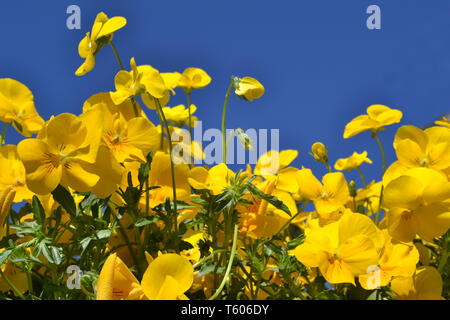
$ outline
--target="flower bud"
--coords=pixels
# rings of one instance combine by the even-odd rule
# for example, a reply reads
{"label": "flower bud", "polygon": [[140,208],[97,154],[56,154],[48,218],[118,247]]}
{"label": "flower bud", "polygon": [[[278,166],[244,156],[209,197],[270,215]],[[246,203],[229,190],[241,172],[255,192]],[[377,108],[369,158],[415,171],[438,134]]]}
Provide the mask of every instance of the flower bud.
{"label": "flower bud", "polygon": [[246,100],[252,101],[259,98],[264,94],[265,90],[263,85],[257,80],[253,78],[249,77],[240,78],[236,77],[232,78],[234,89],[235,87],[235,92],[237,96]]}
{"label": "flower bud", "polygon": [[327,153],[328,151],[324,144],[320,142],[317,142],[312,145],[312,154],[316,161],[324,163],[327,163],[328,161]]}
{"label": "flower bud", "polygon": [[356,197],[357,194],[356,185],[355,181],[352,179],[348,186],[349,190],[349,193],[351,197]]}

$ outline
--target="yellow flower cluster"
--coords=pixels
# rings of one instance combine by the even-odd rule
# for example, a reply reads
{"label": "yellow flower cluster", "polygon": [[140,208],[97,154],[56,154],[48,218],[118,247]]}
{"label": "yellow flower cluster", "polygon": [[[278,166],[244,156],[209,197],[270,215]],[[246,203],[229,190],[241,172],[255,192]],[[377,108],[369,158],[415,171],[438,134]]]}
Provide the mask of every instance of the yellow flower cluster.
{"label": "yellow flower cluster", "polygon": [[[176,160],[172,149],[187,142],[172,141],[172,135],[183,133],[189,137],[198,119],[192,115],[198,108],[189,102],[191,91],[209,86],[211,78],[203,69],[187,68],[184,72],[161,73],[151,65],[139,65],[131,58],[129,71],[125,71],[112,41],[114,32],[126,26],[126,19],[99,13],[91,30],[79,43],[79,55],[86,60],[75,74],[81,76],[94,69],[96,53],[108,43],[113,48],[121,68],[114,79],[115,91],[99,93],[87,99],[79,115],[63,113],[44,121],[36,111],[32,93],[24,84],[12,79],[0,79],[0,120],[5,123],[0,146],[0,237],[10,240],[3,242],[0,290],[12,297],[39,296],[50,299],[198,299],[266,299],[317,299],[330,297],[371,299],[441,299],[448,296],[443,282],[450,279],[447,260],[450,248],[450,129],[445,118],[426,130],[409,125],[398,128],[393,144],[398,160],[387,167],[384,150],[378,135],[389,125],[401,122],[402,111],[381,105],[367,107],[367,114],[356,117],[345,126],[344,139],[368,130],[378,142],[383,158],[383,177],[366,185],[360,165],[372,163],[366,150],[335,161],[334,172],[329,164],[328,147],[319,141],[311,147],[313,159],[325,165],[329,172],[318,179],[310,169],[295,164],[297,150],[272,150],[260,156],[255,167],[233,172],[224,162],[210,168]],[[232,77],[225,101],[222,123],[225,128],[225,112],[232,89],[239,98],[251,101],[262,97],[265,90],[260,82],[250,77]],[[68,280],[64,266],[78,265],[85,271],[77,290],[67,290]],[[191,141],[184,150],[183,159],[204,159],[204,154],[197,142]],[[26,138],[15,145],[4,144],[6,129],[10,124]],[[178,87],[187,95],[187,105],[169,106],[170,99]],[[356,169],[361,177],[362,188],[357,189],[355,181],[348,182],[346,173]],[[140,104],[144,105],[160,119],[158,126],[151,122]],[[20,212],[13,211],[12,204],[27,202]]]}

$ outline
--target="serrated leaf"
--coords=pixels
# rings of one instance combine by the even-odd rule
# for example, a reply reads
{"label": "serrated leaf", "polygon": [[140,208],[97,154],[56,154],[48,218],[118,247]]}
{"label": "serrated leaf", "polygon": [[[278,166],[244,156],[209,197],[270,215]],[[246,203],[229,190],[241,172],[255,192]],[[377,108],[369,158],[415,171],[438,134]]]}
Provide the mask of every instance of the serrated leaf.
{"label": "serrated leaf", "polygon": [[136,221],[135,225],[136,227],[140,227],[155,223],[157,222],[158,218],[155,216],[151,216],[153,217],[148,217],[142,218],[137,221]]}
{"label": "serrated leaf", "polygon": [[257,187],[250,183],[249,184],[248,182],[247,187],[252,194],[264,200],[265,200],[271,204],[276,208],[286,212],[290,217],[291,215],[289,208],[280,200],[276,197],[272,195],[266,194],[259,189]]}
{"label": "serrated leaf", "polygon": [[12,252],[14,250],[10,249],[7,249],[3,251],[0,254],[0,266],[4,265],[3,264],[8,258]]}
{"label": "serrated leaf", "polygon": [[45,210],[44,210],[42,205],[37,197],[37,196],[34,195],[32,199],[32,209],[35,220],[41,225],[44,223],[45,219]]}

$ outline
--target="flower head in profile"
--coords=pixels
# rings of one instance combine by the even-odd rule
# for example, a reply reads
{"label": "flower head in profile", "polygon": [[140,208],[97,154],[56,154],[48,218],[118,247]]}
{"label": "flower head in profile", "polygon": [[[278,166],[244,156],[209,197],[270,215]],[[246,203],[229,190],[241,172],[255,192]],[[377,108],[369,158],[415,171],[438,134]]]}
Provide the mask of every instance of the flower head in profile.
{"label": "flower head in profile", "polygon": [[413,276],[409,277],[398,277],[393,280],[391,286],[392,292],[396,295],[399,300],[443,300],[442,294],[443,282],[441,275],[438,270],[430,266],[423,266],[418,268]]}
{"label": "flower head in profile", "polygon": [[338,159],[333,167],[337,170],[342,171],[348,171],[359,168],[362,163],[367,163],[371,164],[372,162],[367,156],[367,151],[365,151],[361,153],[354,152],[350,157],[346,158]]}
{"label": "flower head in profile", "polygon": [[185,258],[177,254],[172,254],[162,254],[152,261],[145,272],[141,282],[141,286],[147,298],[151,300],[166,300],[187,299],[184,293],[189,290],[193,283],[194,277],[193,278],[194,269],[191,263]]}
{"label": "flower head in profile", "polygon": [[75,74],[78,76],[82,76],[91,71],[95,65],[95,57],[104,45],[111,41],[114,32],[124,27],[127,22],[125,18],[119,16],[108,18],[106,14],[100,11],[95,20],[90,33],[88,32],[79,44],[78,49],[80,57],[85,59],[85,61],[78,69]]}
{"label": "flower head in profile", "polygon": [[29,137],[34,134],[40,131],[45,121],[40,117],[35,108],[33,94],[25,85],[13,79],[6,78],[4,79],[0,79],[0,121],[11,124],[17,131],[26,137]]}
{"label": "flower head in profile", "polygon": [[0,239],[2,239],[5,233],[4,225],[7,218],[11,209],[16,193],[15,189],[12,186],[8,186],[0,190]]}
{"label": "flower head in profile", "polygon": [[116,92],[110,92],[112,101],[117,105],[118,105],[131,98],[140,96],[142,94],[147,93],[157,99],[163,98],[167,91],[164,80],[158,70],[149,65],[143,65],[137,66],[134,57],[130,60],[131,70],[130,72],[122,70],[118,72],[115,78],[115,82]]}
{"label": "flower head in profile", "polygon": [[367,114],[358,116],[352,120],[346,125],[343,137],[346,139],[351,137],[362,132],[369,130],[373,133],[383,130],[384,127],[392,124],[400,122],[403,115],[401,111],[396,109],[392,109],[386,106],[382,105],[372,105],[367,108]]}
{"label": "flower head in profile", "polygon": [[178,87],[181,87],[186,93],[190,93],[194,89],[199,89],[205,87],[210,84],[211,78],[203,69],[197,68],[190,67],[190,68],[185,69],[179,78],[178,83]]}
{"label": "flower head in profile", "polygon": [[326,163],[328,162],[328,148],[326,148],[324,144],[320,142],[317,142],[313,144],[311,148],[312,153],[311,154],[317,162]]}
{"label": "flower head in profile", "polygon": [[440,126],[444,126],[448,128],[450,128],[450,114],[449,114],[442,116],[443,117],[439,120],[437,120],[436,119],[435,124]]}
{"label": "flower head in profile", "polygon": [[233,85],[235,89],[235,94],[239,97],[246,100],[252,101],[259,98],[264,94],[265,90],[264,86],[257,80],[251,77],[245,77],[241,78],[233,77]]}

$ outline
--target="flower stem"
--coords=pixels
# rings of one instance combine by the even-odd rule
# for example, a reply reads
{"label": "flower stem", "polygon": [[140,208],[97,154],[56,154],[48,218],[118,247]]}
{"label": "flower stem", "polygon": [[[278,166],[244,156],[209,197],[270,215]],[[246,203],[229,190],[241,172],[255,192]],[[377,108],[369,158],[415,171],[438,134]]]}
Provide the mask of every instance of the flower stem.
{"label": "flower stem", "polygon": [[279,230],[273,237],[275,237],[279,235],[296,217],[302,213],[308,202],[309,201],[305,201],[302,206],[297,213],[288,220]]}
{"label": "flower stem", "polygon": [[1,136],[0,145],[1,147],[5,142],[5,136],[8,125],[8,123],[5,123],[3,131]]}
{"label": "flower stem", "polygon": [[14,292],[14,293],[22,299],[25,300],[25,298],[20,291],[16,288],[14,284],[9,280],[1,269],[0,267],[0,274],[1,276],[4,280]]}
{"label": "flower stem", "polygon": [[365,189],[367,186],[362,172],[358,166],[357,168],[357,172],[358,170],[361,179]]}
{"label": "flower stem", "polygon": [[226,111],[230,93],[233,85],[233,82],[231,81],[230,85],[226,94],[223,110],[222,119],[222,128],[223,156],[223,163],[225,163],[226,165],[227,157],[226,136],[225,119],[226,121]]}
{"label": "flower stem", "polygon": [[383,176],[384,176],[386,169],[386,161],[384,149],[380,140],[377,134],[375,134],[375,137],[379,145],[381,151],[383,163]]}
{"label": "flower stem", "polygon": [[235,224],[234,228],[233,241],[232,248],[230,256],[230,259],[227,267],[226,272],[219,287],[214,294],[214,295],[209,298],[209,300],[214,300],[221,292],[227,281],[234,259],[236,252],[237,242],[238,228],[238,224]]}
{"label": "flower stem", "polygon": [[168,138],[169,146],[170,157],[171,167],[172,185],[173,193],[173,197],[175,216],[175,222],[174,224],[175,232],[178,232],[178,228],[177,217],[178,214],[177,209],[176,188],[175,174],[175,170],[173,161],[172,156],[172,141],[168,124],[160,103],[159,100],[155,98],[156,103],[165,127]]}
{"label": "flower stem", "polygon": [[119,56],[119,55],[115,47],[112,42],[113,41],[109,41],[109,43],[112,49],[113,50],[119,65],[120,69],[123,70],[124,70],[124,68]]}
{"label": "flower stem", "polygon": [[[189,132],[190,136],[190,142],[192,143],[193,138],[192,127],[191,107],[190,98],[190,92],[186,92],[187,97],[188,111]],[[193,163],[189,162],[189,167],[192,168],[192,164]]]}

